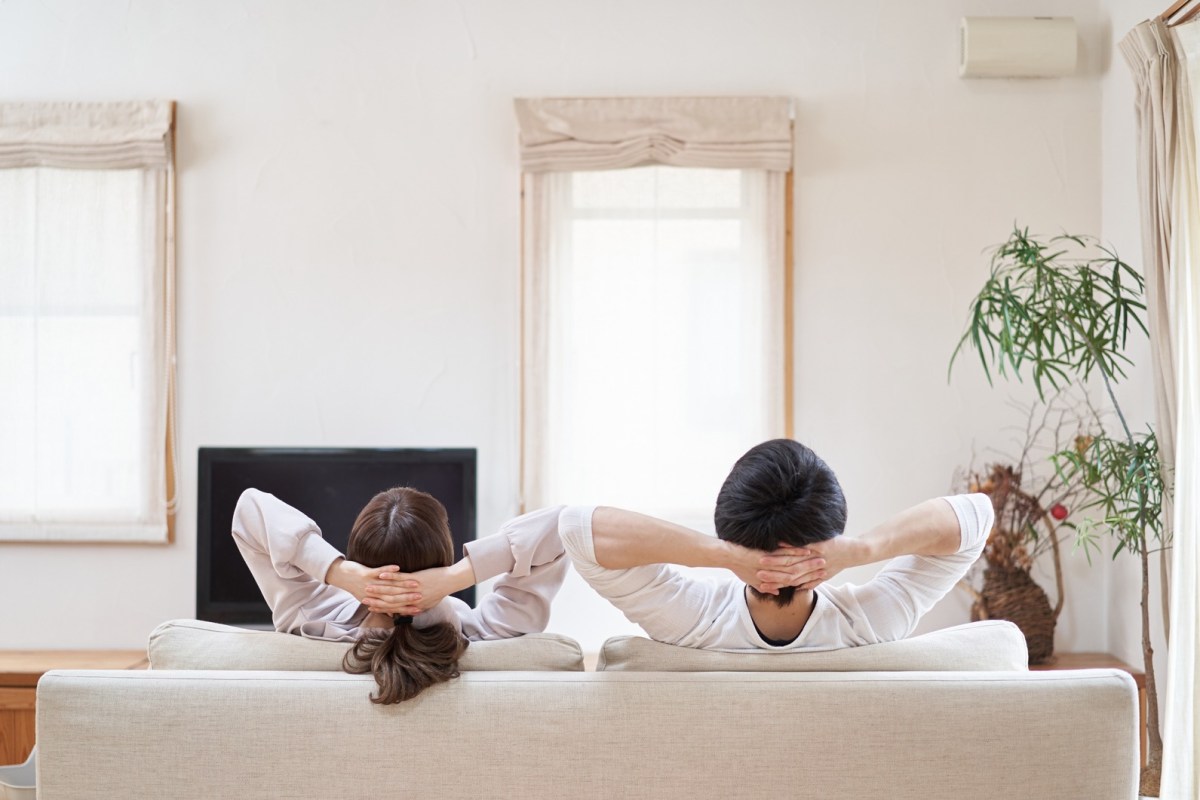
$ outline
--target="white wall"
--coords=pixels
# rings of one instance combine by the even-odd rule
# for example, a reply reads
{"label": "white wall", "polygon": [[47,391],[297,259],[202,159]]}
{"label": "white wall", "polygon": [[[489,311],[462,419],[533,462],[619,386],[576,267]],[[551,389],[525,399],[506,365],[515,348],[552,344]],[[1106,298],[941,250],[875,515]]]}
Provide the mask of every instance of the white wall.
{"label": "white wall", "polygon": [[[513,96],[651,94],[785,94],[797,98],[797,433],[839,470],[851,501],[851,530],[863,529],[906,505],[949,490],[952,470],[1006,438],[1008,386],[992,392],[968,361],[946,385],[946,362],[986,268],[981,249],[1004,239],[1014,221],[1045,231],[1101,232],[1101,79],[1107,41],[1099,0],[1061,0],[1051,11],[1079,19],[1084,63],[1079,77],[1050,81],[961,81],[957,76],[957,23],[964,14],[1046,14],[1046,3],[1029,0],[924,0],[920,3],[659,2],[357,2],[10,0],[0,4],[0,98],[53,100],[164,97],[179,100],[179,359],[183,497],[177,543],[160,548],[1,545],[0,554],[0,645],[33,647],[138,646],[158,621],[194,613],[195,451],[201,445],[476,446],[480,454],[480,529],[490,530],[515,511],[517,482],[518,171]],[[1107,573],[1073,560],[1068,571],[1069,597],[1058,646],[1078,650],[1108,648]],[[572,584],[556,609],[553,626],[593,647],[620,628],[618,615]],[[924,622],[925,629],[966,621],[966,598],[954,594]]]}

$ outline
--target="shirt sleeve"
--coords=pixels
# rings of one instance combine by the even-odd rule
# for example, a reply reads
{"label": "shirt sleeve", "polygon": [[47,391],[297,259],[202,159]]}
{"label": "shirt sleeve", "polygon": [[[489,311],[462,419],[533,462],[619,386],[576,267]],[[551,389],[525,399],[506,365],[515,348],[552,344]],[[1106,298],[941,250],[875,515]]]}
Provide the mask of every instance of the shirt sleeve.
{"label": "shirt sleeve", "polygon": [[319,527],[303,513],[268,493],[248,488],[238,500],[233,517],[232,535],[264,598],[270,607],[275,630],[297,634],[302,624],[313,617],[318,609],[323,611],[354,599],[349,593],[323,583],[328,569],[343,554],[323,539]]}
{"label": "shirt sleeve", "polygon": [[500,575],[491,592],[482,598],[474,609],[465,610],[461,616],[464,634],[471,640],[503,639],[544,631],[549,621],[551,602],[561,587],[569,564],[557,529],[561,506],[531,512],[508,522],[497,534],[465,544],[464,548],[478,583]]}
{"label": "shirt sleeve", "polygon": [[712,584],[690,578],[672,565],[655,564],[623,569],[609,569],[597,564],[592,533],[592,518],[595,507],[569,507],[561,513],[559,528],[563,543],[577,571],[591,587],[621,611],[626,618],[638,625],[653,639],[665,643],[691,647],[699,647],[699,638],[708,629],[716,615],[717,597]]}
{"label": "shirt sleeve", "polygon": [[983,493],[941,498],[954,509],[960,528],[960,546],[954,554],[943,556],[903,556],[890,560],[875,577],[862,586],[848,585],[820,590],[842,605],[852,605],[852,611],[862,624],[860,631],[865,643],[900,640],[911,634],[920,618],[953,588],[982,553],[994,521],[994,512],[990,499]]}

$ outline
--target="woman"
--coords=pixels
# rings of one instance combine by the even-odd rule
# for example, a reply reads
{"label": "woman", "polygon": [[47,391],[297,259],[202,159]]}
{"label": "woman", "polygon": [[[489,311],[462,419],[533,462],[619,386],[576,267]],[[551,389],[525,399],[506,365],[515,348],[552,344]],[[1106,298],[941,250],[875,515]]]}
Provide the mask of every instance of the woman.
{"label": "woman", "polygon": [[[458,661],[470,641],[509,638],[546,629],[550,602],[560,587],[569,563],[558,535],[559,508],[542,509],[512,520],[497,534],[464,545],[465,557],[454,563],[448,520],[443,505],[426,493],[402,486],[379,493],[362,509],[352,528],[345,557],[324,539],[317,525],[301,512],[268,493],[248,488],[237,501],[232,528],[233,537],[272,611],[275,630],[321,640],[355,642],[342,663],[348,673],[373,673],[380,690],[371,701],[387,705],[410,699],[429,686],[458,676]],[[474,610],[450,594],[496,576],[500,578]]]}

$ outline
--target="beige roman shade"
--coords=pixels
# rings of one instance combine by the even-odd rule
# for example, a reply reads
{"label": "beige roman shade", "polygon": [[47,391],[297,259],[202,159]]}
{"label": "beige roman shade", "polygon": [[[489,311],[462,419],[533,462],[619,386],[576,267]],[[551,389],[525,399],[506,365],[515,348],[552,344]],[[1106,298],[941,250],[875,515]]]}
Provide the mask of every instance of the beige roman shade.
{"label": "beige roman shade", "polygon": [[618,169],[654,164],[688,167],[746,169],[788,172],[792,163],[791,99],[784,97],[639,97],[635,98],[554,98],[516,99],[515,104],[520,130],[522,171],[531,173]]}
{"label": "beige roman shade", "polygon": [[85,169],[167,169],[172,162],[174,104],[169,101],[85,103],[0,103],[0,168],[43,167]]}

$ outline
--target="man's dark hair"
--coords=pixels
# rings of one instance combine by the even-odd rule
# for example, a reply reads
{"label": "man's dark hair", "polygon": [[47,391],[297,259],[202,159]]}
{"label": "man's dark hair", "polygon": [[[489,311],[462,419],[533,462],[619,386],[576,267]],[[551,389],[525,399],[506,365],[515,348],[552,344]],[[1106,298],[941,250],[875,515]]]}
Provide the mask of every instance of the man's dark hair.
{"label": "man's dark hair", "polygon": [[[840,485],[832,469],[807,446],[789,439],[774,439],[755,446],[736,462],[719,492],[715,512],[715,527],[718,538],[753,549],[771,551],[782,545],[803,546],[832,538],[844,532],[847,518],[846,502]],[[795,591],[793,587],[783,587],[778,595],[764,595],[751,588],[758,596],[785,606],[792,601]]]}

